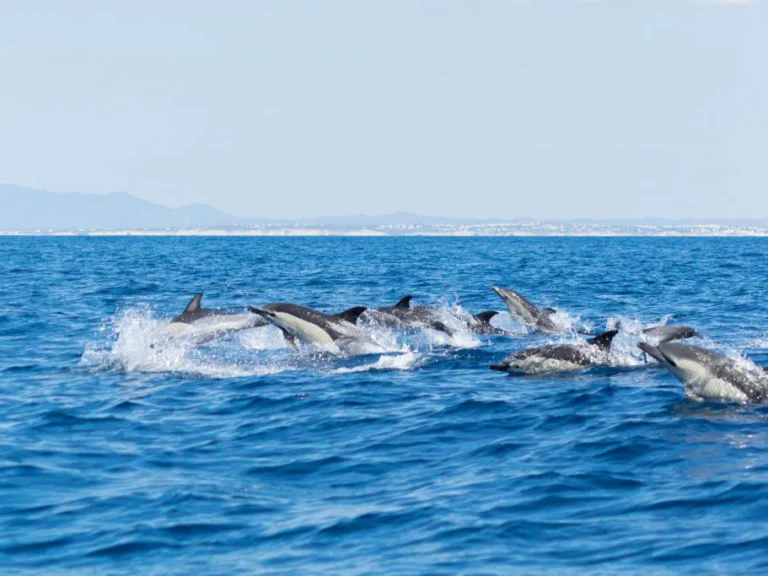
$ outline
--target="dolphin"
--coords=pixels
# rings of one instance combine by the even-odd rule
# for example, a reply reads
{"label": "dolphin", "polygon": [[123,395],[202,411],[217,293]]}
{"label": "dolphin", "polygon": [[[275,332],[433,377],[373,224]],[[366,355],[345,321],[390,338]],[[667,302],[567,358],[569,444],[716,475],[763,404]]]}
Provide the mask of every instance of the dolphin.
{"label": "dolphin", "polygon": [[742,403],[755,402],[765,402],[768,398],[768,373],[765,368],[761,368],[745,360],[736,360],[701,347],[674,342],[669,342],[655,346],[645,343],[638,343],[639,348],[654,358],[674,375],[684,386],[686,395],[695,400],[712,400]]}
{"label": "dolphin", "polygon": [[[369,309],[368,316],[390,327],[399,329],[416,328],[429,328],[446,333],[450,336],[456,332],[445,323],[446,317],[446,311],[426,306],[411,306],[412,296],[408,295],[404,297],[393,306]],[[468,330],[481,334],[503,334],[507,332],[491,325],[490,321],[498,312],[489,310],[475,315],[469,318],[453,315],[456,319],[462,322]]]}
{"label": "dolphin", "polygon": [[324,351],[337,356],[348,356],[364,354],[374,354],[386,352],[384,348],[357,328],[355,324],[358,318],[366,309],[365,307],[356,307],[336,315],[329,315],[310,308],[290,303],[271,303],[261,307],[249,307],[249,310],[280,329],[289,345],[296,350],[298,341],[312,344]]}
{"label": "dolphin", "polygon": [[404,297],[393,306],[376,308],[370,311],[373,318],[380,321],[386,325],[396,328],[419,328],[426,327],[452,335],[453,331],[443,322],[444,318],[441,312],[435,308],[424,306],[411,306],[412,296],[409,295]]}
{"label": "dolphin", "polygon": [[525,349],[512,354],[503,359],[501,363],[491,365],[490,369],[516,375],[574,371],[597,365],[606,363],[613,338],[618,334],[618,330],[611,330],[590,339],[585,343],[554,344]]}
{"label": "dolphin", "polygon": [[666,325],[664,326],[651,327],[642,330],[642,334],[659,344],[679,340],[695,337],[699,335],[697,331],[692,327],[681,325]]}
{"label": "dolphin", "polygon": [[201,292],[195,295],[182,313],[171,320],[168,327],[169,334],[176,337],[191,336],[204,339],[217,337],[231,332],[269,325],[264,319],[254,313],[231,313],[202,308],[203,293]]}
{"label": "dolphin", "polygon": [[495,335],[508,334],[507,330],[491,325],[490,320],[496,316],[499,312],[490,310],[479,313],[472,316],[467,323],[469,329],[473,332],[478,334]]}
{"label": "dolphin", "polygon": [[566,330],[552,321],[551,316],[557,311],[552,308],[538,308],[516,291],[506,288],[495,286],[491,287],[502,299],[507,305],[512,315],[519,319],[530,329],[541,332],[554,333],[564,333]]}

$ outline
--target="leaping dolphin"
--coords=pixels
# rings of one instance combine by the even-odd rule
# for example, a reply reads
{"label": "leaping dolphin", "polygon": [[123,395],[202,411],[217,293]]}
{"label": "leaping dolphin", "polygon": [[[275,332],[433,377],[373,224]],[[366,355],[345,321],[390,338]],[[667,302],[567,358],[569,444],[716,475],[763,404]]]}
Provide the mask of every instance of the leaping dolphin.
{"label": "leaping dolphin", "polygon": [[424,306],[411,306],[412,296],[409,295],[402,298],[393,306],[375,308],[371,311],[374,318],[384,323],[393,327],[418,328],[426,327],[452,335],[453,331],[443,322],[444,318],[440,311],[435,308]]}
{"label": "leaping dolphin", "polygon": [[169,331],[172,336],[186,336],[191,335],[197,338],[212,338],[236,331],[268,325],[266,321],[258,315],[251,313],[231,313],[202,308],[203,293],[201,292],[195,295],[182,313],[171,320],[169,326]]}
{"label": "leaping dolphin", "polygon": [[711,400],[743,403],[754,402],[765,402],[768,398],[768,373],[766,369],[744,360],[738,361],[704,348],[680,343],[672,342],[654,346],[644,343],[638,344],[639,348],[657,360],[675,376],[684,386],[687,397],[697,400]]}
{"label": "leaping dolphin", "polygon": [[[396,328],[430,328],[450,335],[454,335],[454,330],[445,323],[446,317],[446,312],[436,308],[425,306],[412,306],[410,301],[414,298],[409,295],[404,297],[393,306],[372,309],[368,312],[374,319]],[[495,311],[486,311],[468,318],[455,315],[453,316],[465,325],[468,330],[481,334],[504,334],[504,331],[491,325],[490,320],[499,313]]]}
{"label": "leaping dolphin", "polygon": [[529,329],[542,332],[553,333],[563,333],[567,331],[564,327],[559,326],[551,320],[551,315],[557,311],[552,308],[538,308],[523,296],[516,291],[506,288],[495,286],[491,287],[502,299],[507,305],[511,314],[523,322]]}
{"label": "leaping dolphin", "polygon": [[612,340],[618,334],[618,330],[611,330],[588,340],[584,343],[556,344],[530,348],[516,352],[506,357],[498,364],[491,365],[490,369],[516,375],[525,375],[582,370],[588,367],[607,363]]}
{"label": "leaping dolphin", "polygon": [[681,325],[666,325],[664,326],[651,327],[642,330],[642,334],[651,339],[657,344],[690,338],[698,336],[698,332],[692,327]]}
{"label": "leaping dolphin", "polygon": [[289,345],[295,349],[297,341],[313,344],[324,351],[339,356],[384,353],[385,349],[357,328],[354,324],[359,316],[365,311],[366,307],[356,307],[336,315],[329,315],[310,308],[290,303],[273,303],[260,307],[249,307],[249,310],[280,329]]}

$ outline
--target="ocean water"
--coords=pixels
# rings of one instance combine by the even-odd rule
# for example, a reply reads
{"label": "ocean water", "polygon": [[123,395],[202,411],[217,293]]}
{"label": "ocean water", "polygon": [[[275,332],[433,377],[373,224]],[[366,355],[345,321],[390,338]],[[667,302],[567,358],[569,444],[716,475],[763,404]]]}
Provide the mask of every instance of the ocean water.
{"label": "ocean water", "polygon": [[[701,330],[704,345],[768,364],[768,241],[763,239],[605,238],[0,238],[0,573],[89,574],[356,574],[763,573],[768,571],[768,408],[690,401],[672,376],[635,352],[636,330],[652,323],[688,323]],[[273,301],[292,301],[333,313],[356,305],[389,306],[406,294],[455,314],[505,308],[491,284],[515,288],[539,304],[557,307],[561,322],[597,333],[619,318],[625,330],[615,339],[616,366],[557,376],[508,377],[487,368],[511,352],[538,343],[577,337],[530,334],[504,313],[493,321],[511,330],[510,336],[446,335],[429,331],[399,334],[371,324],[365,329],[388,350],[385,354],[333,360],[308,350],[292,354],[275,328],[254,329],[211,341],[177,340],[154,346],[167,318],[180,313],[195,291],[206,291],[206,306],[236,310]]]}

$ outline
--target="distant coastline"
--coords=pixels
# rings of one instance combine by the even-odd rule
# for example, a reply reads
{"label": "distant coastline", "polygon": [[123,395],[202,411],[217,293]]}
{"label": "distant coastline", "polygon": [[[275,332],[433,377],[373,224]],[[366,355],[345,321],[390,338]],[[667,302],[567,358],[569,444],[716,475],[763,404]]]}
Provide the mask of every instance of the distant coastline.
{"label": "distant coastline", "polygon": [[159,205],[126,193],[103,194],[55,193],[8,184],[0,184],[0,236],[189,236],[232,237],[291,236],[300,237],[333,236],[375,237],[379,236],[498,237],[505,236],[528,237],[708,237],[757,237],[768,236],[768,219],[684,219],[672,220],[660,218],[616,219],[595,220],[591,219],[554,220],[525,218],[482,218],[433,216],[403,212],[378,215],[357,214],[338,216],[287,219],[260,218],[228,214],[205,204],[196,204],[175,208]]}
{"label": "distant coastline", "polygon": [[768,227],[741,227],[717,225],[673,226],[654,227],[650,226],[631,226],[623,227],[606,225],[576,226],[566,223],[558,225],[547,224],[516,226],[502,224],[496,225],[426,226],[359,228],[291,227],[271,227],[232,229],[217,228],[205,229],[186,229],[154,230],[150,229],[114,230],[50,230],[0,231],[0,237],[223,237],[764,237],[768,236]]}

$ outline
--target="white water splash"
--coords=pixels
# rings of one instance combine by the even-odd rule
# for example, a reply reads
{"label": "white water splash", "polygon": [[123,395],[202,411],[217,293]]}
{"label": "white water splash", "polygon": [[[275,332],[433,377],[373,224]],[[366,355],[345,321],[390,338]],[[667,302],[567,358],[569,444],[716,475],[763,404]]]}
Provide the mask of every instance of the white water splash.
{"label": "white water splash", "polygon": [[563,310],[556,309],[554,313],[549,316],[549,319],[559,328],[564,332],[568,332],[587,331],[591,329],[591,326],[581,320],[581,318],[577,315],[573,315]]}
{"label": "white water splash", "polygon": [[257,329],[249,330],[241,332],[236,336],[242,346],[247,350],[261,351],[268,350],[277,350],[285,348],[288,346],[282,333],[278,328],[270,325]]}
{"label": "white water splash", "polygon": [[760,337],[754,338],[749,340],[744,343],[744,348],[753,349],[768,349],[768,334]]}
{"label": "white water splash", "polygon": [[393,355],[385,355],[371,363],[353,367],[345,367],[333,369],[330,373],[335,374],[355,373],[379,370],[395,370],[406,371],[411,370],[420,365],[424,360],[423,356],[412,351],[408,351],[401,354]]}
{"label": "white water splash", "polygon": [[[575,315],[563,310],[555,309],[555,312],[548,317],[557,328],[557,332],[562,334],[583,333],[593,332],[594,326],[590,321],[584,320],[578,315]],[[533,332],[526,325],[521,318],[509,312],[504,311],[499,313],[492,323],[507,331],[512,335],[524,335]]]}
{"label": "white water splash", "polygon": [[482,344],[459,319],[445,312],[446,325],[457,330],[453,336],[433,330],[404,333],[376,324],[364,326],[364,332],[386,351],[373,361],[353,367],[337,366],[350,360],[321,354],[312,346],[300,344],[297,352],[290,351],[281,332],[272,326],[249,329],[212,339],[209,333],[197,333],[193,326],[185,326],[181,336],[166,319],[159,318],[149,307],[136,307],[116,316],[102,327],[103,338],[86,346],[79,363],[82,368],[97,371],[108,371],[191,374],[213,378],[233,378],[273,374],[289,370],[313,370],[334,373],[359,372],[370,370],[409,370],[425,362],[427,356],[434,348],[449,347],[474,347]]}
{"label": "white water splash", "polygon": [[618,328],[619,332],[614,338],[611,345],[611,352],[609,356],[609,364],[613,367],[632,367],[646,364],[649,360],[645,358],[642,351],[638,347],[638,343],[647,341],[642,333],[646,325],[638,319],[614,316],[609,318],[606,323],[606,330],[613,330]]}
{"label": "white water splash", "polygon": [[746,357],[740,352],[733,350],[726,350],[725,355],[734,361],[737,369],[747,375],[756,376],[754,375],[763,376],[763,369],[754,362]]}
{"label": "white water splash", "polygon": [[527,336],[530,332],[528,328],[518,318],[507,311],[501,311],[490,321],[491,325],[504,331],[513,337],[521,338]]}
{"label": "white water splash", "polygon": [[163,373],[186,373],[215,378],[233,378],[277,373],[285,369],[275,364],[255,364],[233,354],[229,347],[215,344],[226,340],[209,342],[209,337],[198,338],[194,330],[188,330],[183,337],[177,337],[167,320],[159,320],[149,308],[138,308],[127,311],[112,320],[107,340],[87,345],[80,361],[81,367],[97,371],[111,371]]}

